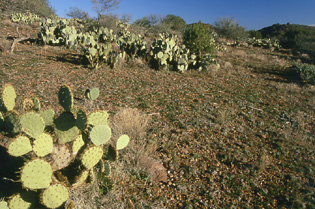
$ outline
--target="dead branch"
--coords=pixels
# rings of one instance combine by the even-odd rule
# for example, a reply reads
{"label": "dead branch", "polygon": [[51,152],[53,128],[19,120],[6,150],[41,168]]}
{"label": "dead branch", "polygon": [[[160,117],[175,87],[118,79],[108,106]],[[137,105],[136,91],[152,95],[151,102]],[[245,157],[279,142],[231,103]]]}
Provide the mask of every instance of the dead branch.
{"label": "dead branch", "polygon": [[17,43],[18,43],[25,40],[30,39],[30,37],[28,36],[20,37],[20,35],[19,31],[17,26],[16,31],[18,35],[18,37],[16,40],[15,38],[11,46],[11,53],[15,52],[14,51],[14,49]]}

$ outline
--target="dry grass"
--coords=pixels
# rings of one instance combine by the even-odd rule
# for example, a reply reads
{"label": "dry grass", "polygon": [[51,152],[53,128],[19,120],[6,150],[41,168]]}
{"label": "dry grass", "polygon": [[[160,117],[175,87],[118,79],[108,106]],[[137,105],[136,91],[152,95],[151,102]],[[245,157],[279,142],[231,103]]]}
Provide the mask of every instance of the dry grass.
{"label": "dry grass", "polygon": [[119,136],[123,134],[127,134],[131,139],[132,140],[136,140],[144,138],[148,124],[150,121],[150,116],[149,116],[145,114],[141,114],[137,109],[127,108],[122,110],[112,117],[111,122],[111,126],[113,130],[113,135],[118,136]]}

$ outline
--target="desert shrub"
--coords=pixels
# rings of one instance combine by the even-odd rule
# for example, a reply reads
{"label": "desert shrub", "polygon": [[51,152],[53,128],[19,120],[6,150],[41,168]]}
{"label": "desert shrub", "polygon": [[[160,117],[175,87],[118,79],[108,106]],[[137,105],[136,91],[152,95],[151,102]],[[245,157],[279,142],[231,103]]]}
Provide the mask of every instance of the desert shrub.
{"label": "desert shrub", "polygon": [[220,36],[227,39],[236,40],[244,40],[248,38],[248,34],[245,30],[245,28],[239,25],[237,21],[233,18],[225,17],[227,18],[219,18],[214,24],[217,30],[219,36]]}
{"label": "desert shrub", "polygon": [[66,15],[67,16],[71,18],[77,18],[83,20],[89,19],[89,15],[88,12],[86,12],[82,10],[77,7],[70,7],[70,8]]}
{"label": "desert shrub", "polygon": [[183,33],[183,40],[185,45],[190,49],[192,53],[213,53],[213,52],[215,45],[214,33],[206,24],[202,24],[200,20],[198,23],[187,25]]}
{"label": "desert shrub", "polygon": [[294,63],[293,68],[292,66],[292,71],[297,74],[302,81],[302,82],[315,85],[315,65],[307,64],[298,63]]}
{"label": "desert shrub", "polygon": [[251,31],[248,31],[250,38],[261,39],[263,38],[262,33],[259,31],[253,30],[249,30]]}
{"label": "desert shrub", "polygon": [[172,30],[179,31],[183,30],[186,25],[186,21],[182,18],[178,16],[172,15],[168,15],[162,20],[162,24],[168,25]]}

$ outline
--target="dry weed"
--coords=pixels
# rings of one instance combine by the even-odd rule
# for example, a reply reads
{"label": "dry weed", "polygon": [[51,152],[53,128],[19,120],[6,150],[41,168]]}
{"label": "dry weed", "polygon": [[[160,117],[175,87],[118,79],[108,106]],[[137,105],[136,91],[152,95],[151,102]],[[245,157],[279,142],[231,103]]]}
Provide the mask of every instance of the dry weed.
{"label": "dry weed", "polygon": [[145,114],[141,114],[137,109],[127,108],[122,110],[115,115],[113,117],[111,121],[111,125],[114,137],[115,136],[119,136],[123,134],[127,134],[131,139],[131,140],[135,140],[143,138],[146,134],[146,129],[150,120],[150,116]]}

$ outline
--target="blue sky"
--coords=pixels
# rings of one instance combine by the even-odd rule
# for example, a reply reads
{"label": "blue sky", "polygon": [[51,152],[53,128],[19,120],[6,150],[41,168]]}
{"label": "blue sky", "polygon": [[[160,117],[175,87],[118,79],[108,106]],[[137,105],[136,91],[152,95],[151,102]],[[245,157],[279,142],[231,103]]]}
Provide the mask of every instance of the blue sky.
{"label": "blue sky", "polygon": [[[240,25],[245,27],[248,29],[260,29],[271,25],[277,23],[283,24],[287,23],[309,25],[315,25],[315,0],[157,0],[121,0],[120,8],[110,12],[120,15],[125,14],[131,15],[132,19],[136,20],[150,14],[154,14],[164,16],[171,14],[182,17],[188,23],[198,22],[200,20],[205,23],[213,24],[219,17],[234,17]],[[90,0],[50,0],[50,4],[55,8],[56,12],[59,16],[64,17],[70,7],[77,7],[89,13],[92,17],[97,15],[93,10],[93,5]]]}

